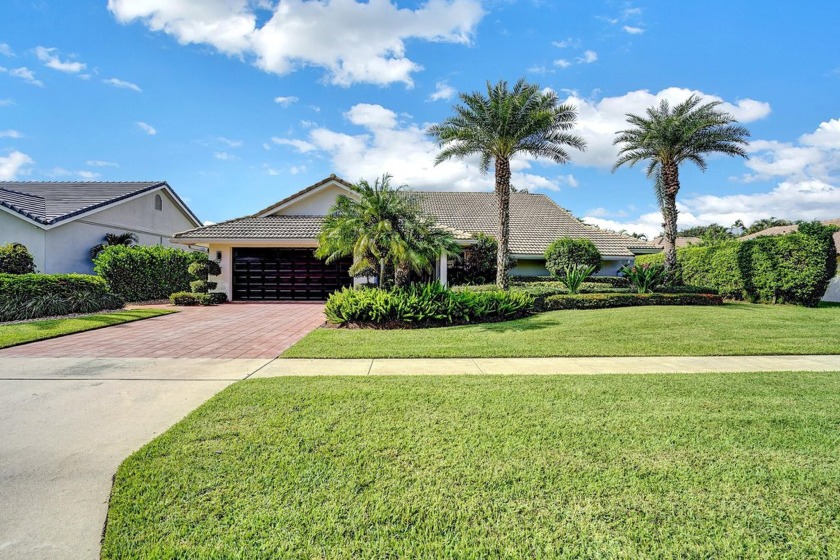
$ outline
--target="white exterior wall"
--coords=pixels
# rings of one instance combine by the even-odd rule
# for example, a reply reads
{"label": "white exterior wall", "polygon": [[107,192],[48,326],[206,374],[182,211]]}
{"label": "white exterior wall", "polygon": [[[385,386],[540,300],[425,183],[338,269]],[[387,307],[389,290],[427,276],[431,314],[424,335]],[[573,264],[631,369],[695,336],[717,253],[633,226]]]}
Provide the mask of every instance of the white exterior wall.
{"label": "white exterior wall", "polygon": [[[516,257],[517,261],[517,266],[509,273],[513,276],[533,277],[542,276],[549,276],[550,274],[545,267],[545,259],[539,258],[532,258]],[[623,266],[634,261],[634,257],[615,257],[611,258],[603,259],[601,263],[601,270],[594,276],[614,276],[618,275],[618,270]]]}
{"label": "white exterior wall", "polygon": [[[153,191],[137,198],[84,216],[64,224],[45,230],[0,210],[0,241],[6,244],[5,240],[22,242],[33,254],[39,271],[45,273],[93,273],[93,265],[89,253],[91,247],[104,241],[105,234],[131,232],[137,234],[139,245],[154,245],[163,244],[184,249],[183,245],[171,243],[171,236],[175,233],[193,228],[195,224],[182,212],[176,202],[164,191]],[[157,193],[162,197],[162,210],[155,210],[154,204]],[[7,235],[7,220],[11,224]],[[29,242],[17,237],[25,237],[25,233]]]}
{"label": "white exterior wall", "polygon": [[278,215],[300,215],[323,216],[327,215],[339,195],[349,195],[348,190],[337,184],[329,184],[308,194],[280,209],[273,214]]}
{"label": "white exterior wall", "polygon": [[823,296],[822,301],[831,302],[840,302],[840,275],[833,277],[828,287],[825,295]]}
{"label": "white exterior wall", "polygon": [[47,252],[45,244],[46,238],[44,230],[39,227],[4,210],[0,210],[0,245],[16,242],[25,245],[29,251],[33,256],[36,268],[40,272],[45,272],[45,263]]}

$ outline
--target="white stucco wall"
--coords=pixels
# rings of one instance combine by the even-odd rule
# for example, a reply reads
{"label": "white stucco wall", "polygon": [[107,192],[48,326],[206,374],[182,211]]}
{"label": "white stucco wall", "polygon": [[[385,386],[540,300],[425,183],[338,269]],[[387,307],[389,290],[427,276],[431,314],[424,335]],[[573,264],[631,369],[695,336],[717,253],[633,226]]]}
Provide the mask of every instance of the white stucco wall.
{"label": "white stucco wall", "polygon": [[828,302],[840,302],[840,274],[832,279],[826,292],[822,300]]}
{"label": "white stucco wall", "polygon": [[[545,259],[533,259],[517,257],[517,266],[509,273],[513,276],[550,276],[549,272],[545,267]],[[618,271],[623,265],[634,262],[632,257],[618,257],[614,258],[603,259],[601,263],[601,270],[594,275],[598,276],[614,276],[618,275]]]}
{"label": "white stucco wall", "polygon": [[[172,198],[164,191],[154,191],[137,198],[85,216],[47,230],[43,230],[5,212],[0,211],[0,242],[18,241],[27,246],[34,255],[39,272],[48,273],[93,273],[93,264],[89,255],[90,248],[104,240],[105,233],[136,233],[140,245],[153,245],[164,244],[182,249],[186,246],[171,243],[170,238],[175,233],[196,227],[192,221],[185,216]],[[162,196],[162,210],[155,210],[155,194]]]}
{"label": "white stucco wall", "polygon": [[342,194],[347,195],[349,190],[336,184],[328,184],[322,188],[308,194],[275,212],[274,215],[305,215],[322,216],[327,214],[338,196]]}
{"label": "white stucco wall", "polygon": [[3,210],[0,210],[0,245],[16,242],[25,245],[29,251],[33,256],[36,267],[39,272],[44,272],[45,268],[45,261],[47,253],[45,245],[46,236],[44,230],[37,226]]}

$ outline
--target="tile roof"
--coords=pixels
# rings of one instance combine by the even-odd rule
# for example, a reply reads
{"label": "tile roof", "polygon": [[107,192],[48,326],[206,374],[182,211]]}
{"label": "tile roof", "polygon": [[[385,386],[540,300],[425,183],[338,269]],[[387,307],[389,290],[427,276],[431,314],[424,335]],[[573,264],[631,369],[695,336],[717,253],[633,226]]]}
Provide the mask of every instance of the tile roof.
{"label": "tile roof", "polygon": [[164,181],[138,182],[31,182],[2,181],[0,185],[0,205],[10,209],[40,224],[51,225],[99,208],[163,186],[167,188],[196,223],[200,222]]}
{"label": "tile roof", "polygon": [[174,238],[181,239],[313,239],[319,235],[324,216],[298,215],[285,215],[281,216],[256,217],[252,216],[240,218],[201,227],[191,230],[175,234]]}
{"label": "tile roof", "polygon": [[[792,224],[793,225],[771,227],[751,234],[740,237],[739,240],[746,240],[753,239],[758,237],[767,236],[783,235],[798,231],[798,225]],[[832,225],[840,227],[840,218],[836,219],[824,220],[820,222],[825,225]],[[839,256],[840,254],[840,231],[837,231],[833,237]]]}
{"label": "tile roof", "polygon": [[[521,193],[511,193],[511,253],[519,255],[543,255],[548,245],[557,238],[565,236],[591,239],[603,256],[631,257],[634,253],[630,249],[655,250],[655,246],[640,240],[584,225],[546,196]],[[496,234],[497,210],[495,193],[415,191],[422,210],[444,228],[451,231],[456,239],[467,240],[475,233]],[[319,233],[323,216],[294,215],[257,217],[253,215],[178,233],[174,238],[186,240],[235,239],[315,239]]]}
{"label": "tile roof", "polygon": [[[702,243],[702,239],[699,237],[680,237],[678,236],[675,241],[676,248],[680,248],[692,245],[698,245]],[[664,247],[664,237],[656,237],[650,242],[654,245],[658,247]]]}
{"label": "tile roof", "polygon": [[[652,250],[657,247],[645,241],[585,225],[545,195],[524,193],[511,193],[510,204],[510,249],[513,254],[526,255],[542,255],[549,244],[560,237],[586,238],[591,239],[603,256],[616,257],[632,257],[634,249]],[[498,212],[495,194],[491,192],[418,191],[418,196],[422,210],[442,225],[466,232],[496,235]]]}

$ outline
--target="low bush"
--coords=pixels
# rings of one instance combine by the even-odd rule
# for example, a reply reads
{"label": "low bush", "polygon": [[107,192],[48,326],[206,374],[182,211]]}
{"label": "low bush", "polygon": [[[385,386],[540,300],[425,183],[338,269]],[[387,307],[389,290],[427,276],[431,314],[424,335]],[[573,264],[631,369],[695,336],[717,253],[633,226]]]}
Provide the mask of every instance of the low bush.
{"label": "low bush", "polygon": [[580,265],[572,265],[565,267],[559,277],[560,283],[564,285],[571,294],[578,294],[586,278],[590,276],[594,270],[593,265]]}
{"label": "low bush", "polygon": [[34,273],[36,269],[32,255],[25,246],[19,243],[9,243],[4,245],[0,245],[0,274],[25,274]]}
{"label": "low bush", "polygon": [[622,276],[590,276],[587,280],[588,283],[605,284],[615,288],[627,288],[631,286],[627,278]]}
{"label": "low bush", "polygon": [[533,298],[522,291],[494,291],[450,290],[436,282],[428,284],[415,284],[407,287],[384,290],[373,288],[347,288],[332,294],[326,302],[325,313],[329,322],[338,325],[353,324],[391,328],[434,326],[505,320],[526,315],[533,307]]}
{"label": "low bush", "polygon": [[591,240],[582,238],[563,237],[552,242],[545,250],[546,268],[553,276],[560,276],[567,267],[581,265],[592,266],[595,272],[600,271],[602,256]]}
{"label": "low bush", "polygon": [[656,287],[655,292],[665,294],[711,294],[716,295],[719,293],[717,289],[710,287],[697,286],[681,285],[676,286],[660,286]]}
{"label": "low bush", "polygon": [[88,313],[121,308],[124,303],[122,299],[113,293],[103,279],[94,275],[71,274],[0,274],[0,321],[11,321],[80,313]]}
{"label": "low bush", "polygon": [[655,264],[638,264],[633,266],[627,265],[620,269],[620,273],[624,275],[630,283],[631,289],[638,293],[651,293],[655,287],[662,283],[665,278],[665,270],[663,265]]}
{"label": "low bush", "polygon": [[[768,236],[742,241],[732,241],[712,245],[681,248],[677,252],[682,284],[714,287],[723,297],[763,303],[789,303],[814,307],[818,304],[836,270],[836,249],[832,237],[833,228],[816,223],[800,223],[800,232],[779,236]],[[665,256],[658,254],[637,257],[636,263],[662,263]]]}
{"label": "low bush", "polygon": [[169,298],[169,294],[189,290],[192,278],[188,271],[189,265],[207,255],[202,253],[161,246],[117,246],[106,247],[94,260],[94,269],[98,275],[104,278],[113,291],[128,301],[145,301]]}
{"label": "low bush", "polygon": [[658,293],[648,294],[634,293],[614,294],[599,293],[595,294],[557,295],[546,298],[545,303],[545,310],[590,309],[598,309],[633,306],[656,305],[720,305],[724,302],[721,296],[710,294],[666,294]]}
{"label": "low bush", "polygon": [[174,293],[169,296],[170,304],[178,306],[202,306],[211,305],[211,299],[209,295],[205,293],[199,293],[182,291]]}

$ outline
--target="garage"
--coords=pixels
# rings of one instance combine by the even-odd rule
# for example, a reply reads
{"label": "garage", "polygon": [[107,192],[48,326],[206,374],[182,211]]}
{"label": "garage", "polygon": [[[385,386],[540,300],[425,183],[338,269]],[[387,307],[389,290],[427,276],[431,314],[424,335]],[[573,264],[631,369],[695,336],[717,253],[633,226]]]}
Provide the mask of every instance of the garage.
{"label": "garage", "polygon": [[324,301],[333,292],[353,283],[348,271],[352,261],[348,258],[328,265],[314,256],[314,249],[308,248],[232,248],[233,270],[233,301]]}

